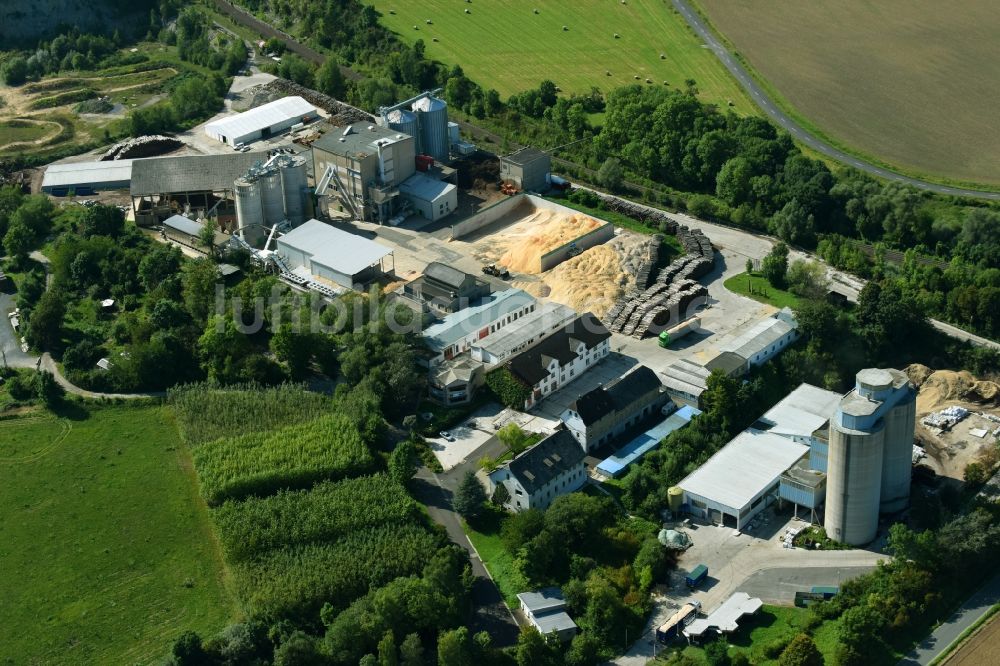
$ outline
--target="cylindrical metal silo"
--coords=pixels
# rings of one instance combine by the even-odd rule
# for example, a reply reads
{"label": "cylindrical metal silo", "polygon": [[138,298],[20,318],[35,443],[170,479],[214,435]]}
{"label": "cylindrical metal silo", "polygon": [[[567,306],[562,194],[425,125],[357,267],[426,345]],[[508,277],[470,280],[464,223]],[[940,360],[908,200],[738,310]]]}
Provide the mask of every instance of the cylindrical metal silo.
{"label": "cylindrical metal silo", "polygon": [[446,162],[449,155],[448,123],[447,104],[441,99],[428,95],[416,101],[412,106],[413,111],[418,114],[422,147],[421,152],[430,155],[439,161]]}
{"label": "cylindrical metal silo", "polygon": [[256,245],[262,240],[264,219],[262,199],[258,181],[239,177],[234,183],[236,210],[240,237],[252,245]]}
{"label": "cylindrical metal silo", "polygon": [[397,109],[388,113],[386,117],[390,128],[412,137],[414,137],[418,144],[416,152],[420,152],[420,141],[418,119],[416,114],[410,110],[402,109]]}
{"label": "cylindrical metal silo", "polygon": [[881,421],[874,431],[868,432],[845,428],[838,422],[839,413],[831,422],[828,461],[825,524],[827,534],[834,540],[853,545],[863,545],[872,541],[877,533],[881,486],[885,428]]}
{"label": "cylindrical metal silo", "polygon": [[668,506],[671,511],[676,513],[680,511],[683,499],[683,489],[677,486],[673,486],[668,489]]}
{"label": "cylindrical metal silo", "polygon": [[907,393],[885,414],[885,440],[882,469],[880,512],[885,513],[894,513],[905,509],[909,501],[912,470],[912,456],[916,415],[916,394],[905,385],[899,389]]}
{"label": "cylindrical metal silo", "polygon": [[279,223],[285,219],[284,208],[284,199],[280,172],[276,169],[271,169],[257,177],[261,193],[265,225],[269,227]]}
{"label": "cylindrical metal silo", "polygon": [[306,160],[300,156],[294,156],[281,163],[280,172],[284,202],[284,215],[295,228],[305,222],[305,198],[308,187]]}

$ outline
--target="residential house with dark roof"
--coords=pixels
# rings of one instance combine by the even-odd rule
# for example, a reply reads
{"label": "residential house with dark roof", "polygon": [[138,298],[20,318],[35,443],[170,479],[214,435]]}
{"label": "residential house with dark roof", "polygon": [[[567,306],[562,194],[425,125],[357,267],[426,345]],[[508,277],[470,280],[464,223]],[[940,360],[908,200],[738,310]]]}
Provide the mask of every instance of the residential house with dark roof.
{"label": "residential house with dark roof", "polygon": [[640,365],[606,386],[600,386],[578,397],[560,416],[568,430],[587,453],[594,451],[660,410],[669,397],[656,373],[648,367]]}
{"label": "residential house with dark roof", "polygon": [[610,332],[596,316],[588,311],[510,360],[504,365],[514,378],[530,390],[529,396],[525,402],[524,408],[529,409],[547,396],[572,382],[607,356],[610,350]]}
{"label": "residential house with dark roof", "polygon": [[422,275],[404,286],[404,294],[412,299],[440,311],[451,313],[473,305],[490,294],[490,287],[488,283],[460,270],[439,262],[430,262]]}
{"label": "residential house with dark roof", "polygon": [[508,510],[518,512],[531,508],[545,510],[555,498],[579,489],[588,478],[584,462],[585,454],[572,435],[567,430],[560,430],[488,474],[491,496]]}

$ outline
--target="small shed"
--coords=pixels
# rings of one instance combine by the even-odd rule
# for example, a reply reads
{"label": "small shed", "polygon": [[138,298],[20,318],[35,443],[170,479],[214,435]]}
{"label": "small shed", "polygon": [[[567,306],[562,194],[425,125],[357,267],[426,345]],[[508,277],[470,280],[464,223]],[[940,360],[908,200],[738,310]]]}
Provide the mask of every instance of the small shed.
{"label": "small shed", "polygon": [[565,611],[566,603],[560,589],[555,587],[550,587],[531,592],[517,594],[521,610],[529,622],[533,626],[544,636],[553,634],[562,642],[571,640],[577,631],[577,625]]}
{"label": "small shed", "polygon": [[517,188],[524,191],[545,192],[548,188],[551,169],[551,159],[548,154],[536,148],[526,147],[511,154],[500,158],[500,176],[501,180],[514,183]]}

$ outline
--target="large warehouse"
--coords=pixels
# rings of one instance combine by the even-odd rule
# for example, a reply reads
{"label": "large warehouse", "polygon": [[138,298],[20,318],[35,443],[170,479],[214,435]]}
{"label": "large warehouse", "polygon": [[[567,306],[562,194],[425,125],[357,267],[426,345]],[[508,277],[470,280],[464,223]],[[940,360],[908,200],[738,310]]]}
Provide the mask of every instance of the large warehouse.
{"label": "large warehouse", "polygon": [[363,237],[342,230],[312,218],[301,226],[278,238],[276,251],[290,271],[304,278],[322,278],[345,288],[353,288],[355,284],[364,284],[377,279],[394,268],[386,269],[384,263],[387,256],[392,256],[392,249]]}
{"label": "large warehouse", "polygon": [[56,196],[65,196],[71,192],[77,195],[89,195],[101,190],[123,190],[129,188],[132,176],[133,160],[125,160],[81,162],[51,165],[46,168],[41,188],[43,192]]}
{"label": "large warehouse", "polygon": [[288,96],[241,113],[229,116],[205,125],[205,131],[207,135],[219,141],[234,146],[241,143],[246,144],[259,139],[267,139],[284,131],[299,123],[308,122],[318,117],[317,109],[300,96]]}
{"label": "large warehouse", "polygon": [[703,465],[680,482],[688,512],[701,518],[717,523],[742,529],[753,516],[777,499],[781,475],[807,455],[809,447],[777,434],[747,430],[740,434],[715,454]]}

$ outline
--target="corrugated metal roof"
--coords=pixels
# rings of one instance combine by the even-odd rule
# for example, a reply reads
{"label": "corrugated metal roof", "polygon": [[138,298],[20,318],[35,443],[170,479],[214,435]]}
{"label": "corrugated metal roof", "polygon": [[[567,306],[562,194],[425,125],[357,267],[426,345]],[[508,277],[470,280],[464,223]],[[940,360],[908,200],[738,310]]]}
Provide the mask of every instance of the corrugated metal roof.
{"label": "corrugated metal roof", "polygon": [[776,434],[806,437],[824,426],[833,416],[841,399],[841,394],[803,383],[773,407],[752,426]]}
{"label": "corrugated metal roof", "polygon": [[174,215],[164,220],[163,225],[193,236],[197,236],[204,228],[203,224],[180,215]]}
{"label": "corrugated metal roof", "polygon": [[170,193],[232,190],[234,181],[246,173],[256,162],[264,163],[268,157],[266,152],[234,152],[230,154],[165,157],[133,160],[131,190],[133,196],[151,195]]}
{"label": "corrugated metal roof", "polygon": [[121,184],[126,188],[132,177],[133,160],[127,160],[78,162],[65,164],[54,164],[47,167],[43,178],[42,189],[52,188],[91,185],[95,186]]}
{"label": "corrugated metal roof", "polygon": [[392,249],[361,236],[344,231],[312,218],[301,226],[282,236],[277,241],[279,249],[284,245],[305,253],[311,256],[311,260],[344,275],[352,276],[377,263],[384,257],[392,253]]}
{"label": "corrugated metal roof", "polygon": [[455,185],[429,177],[421,173],[415,173],[399,185],[399,191],[403,194],[411,196],[424,201],[433,202],[442,197],[457,189]]}
{"label": "corrugated metal roof", "polygon": [[502,357],[511,350],[516,349],[533,339],[538,340],[576,316],[576,312],[567,306],[558,303],[551,302],[540,304],[534,311],[503,327],[500,331],[481,340],[474,345],[492,355]]}
{"label": "corrugated metal roof", "polygon": [[482,303],[445,316],[440,322],[430,326],[424,330],[423,335],[428,345],[433,349],[440,350],[450,346],[467,335],[475,332],[495,321],[534,302],[534,298],[522,290],[512,288],[492,294]]}
{"label": "corrugated metal roof", "polygon": [[216,134],[232,138],[239,138],[273,126],[292,119],[297,119],[307,115],[318,115],[317,109],[302,97],[296,96],[288,96],[235,115],[229,116],[205,125],[205,132],[210,135]]}
{"label": "corrugated metal roof", "polygon": [[685,405],[656,426],[633,440],[614,454],[597,465],[597,470],[612,477],[619,475],[626,468],[654,448],[671,433],[684,427],[696,416],[702,414],[700,410]]}
{"label": "corrugated metal roof", "polygon": [[798,327],[790,323],[783,318],[768,317],[745,329],[722,347],[722,351],[728,351],[733,352],[746,359],[750,359]]}
{"label": "corrugated metal roof", "polygon": [[776,434],[744,431],[717,452],[704,464],[678,484],[684,491],[707,499],[730,508],[735,512],[740,510],[766,489],[775,484],[781,475],[809,451],[808,447]]}

